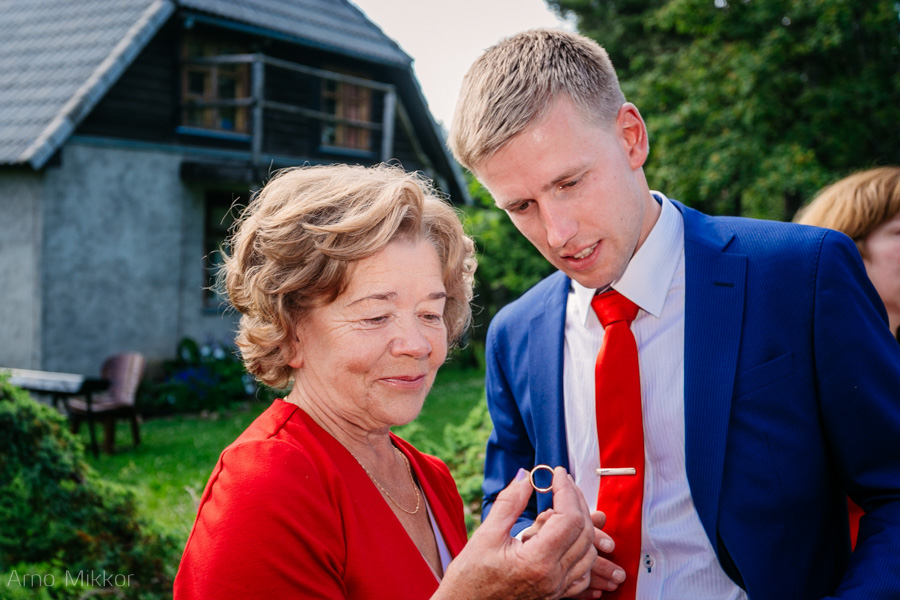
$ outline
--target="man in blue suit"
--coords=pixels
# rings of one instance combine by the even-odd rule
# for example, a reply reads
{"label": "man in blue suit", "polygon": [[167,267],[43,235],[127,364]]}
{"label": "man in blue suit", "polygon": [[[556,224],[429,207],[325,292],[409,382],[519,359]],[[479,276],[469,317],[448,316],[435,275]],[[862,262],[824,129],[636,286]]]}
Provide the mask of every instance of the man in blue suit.
{"label": "man in blue suit", "polygon": [[[595,421],[593,367],[605,332],[590,307],[594,294],[611,287],[640,307],[631,328],[638,346],[645,463],[636,597],[686,600],[855,598],[900,599],[900,351],[887,326],[885,310],[868,279],[854,244],[840,233],[783,223],[707,216],[650,190],[642,169],[649,151],[647,129],[637,108],[625,100],[605,51],[588,38],[559,31],[532,31],[516,35],[485,51],[465,76],[449,141],[455,156],[481,180],[518,228],[558,270],[499,313],[488,330],[486,392],[494,428],[487,447],[484,514],[519,468],[542,464],[567,467],[590,505],[597,503],[599,454],[604,435],[601,413]],[[592,598],[617,586],[606,579],[622,582],[625,574],[613,562],[598,560]],[[857,548],[851,555],[846,508],[847,495],[864,508]],[[549,507],[549,499],[538,493],[512,533],[520,533]]]}

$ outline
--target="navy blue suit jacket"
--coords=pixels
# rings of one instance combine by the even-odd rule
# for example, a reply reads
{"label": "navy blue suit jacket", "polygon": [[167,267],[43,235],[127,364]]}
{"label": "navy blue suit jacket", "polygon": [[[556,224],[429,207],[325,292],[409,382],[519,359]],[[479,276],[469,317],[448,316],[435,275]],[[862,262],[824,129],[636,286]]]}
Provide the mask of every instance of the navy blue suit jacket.
{"label": "navy blue suit jacket", "polygon": [[[704,528],[727,573],[746,590],[751,600],[802,600],[829,596],[870,600],[900,598],[900,348],[887,327],[885,310],[867,276],[855,245],[844,234],[800,225],[727,217],[710,217],[676,203],[685,220],[685,399],[686,469],[692,497]],[[486,392],[494,428],[486,449],[484,513],[519,469],[541,464],[568,466],[563,408],[563,328],[569,279],[559,271],[501,310],[488,331]],[[858,547],[851,557],[846,506],[847,493],[868,512],[862,520]],[[552,503],[551,494],[536,494],[513,532],[518,531]]]}

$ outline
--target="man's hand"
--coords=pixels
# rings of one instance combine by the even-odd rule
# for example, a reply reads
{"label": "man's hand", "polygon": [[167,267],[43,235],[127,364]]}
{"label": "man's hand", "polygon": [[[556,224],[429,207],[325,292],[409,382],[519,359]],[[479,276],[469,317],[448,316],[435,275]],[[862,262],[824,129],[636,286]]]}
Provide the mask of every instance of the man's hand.
{"label": "man's hand", "polygon": [[[590,572],[590,583],[587,590],[571,597],[578,600],[596,599],[602,596],[603,591],[614,591],[625,579],[625,570],[599,554]],[[595,546],[599,553],[609,553],[613,551],[615,544],[611,537],[602,530],[606,520],[606,515],[602,512],[596,511],[591,513],[595,534]]]}

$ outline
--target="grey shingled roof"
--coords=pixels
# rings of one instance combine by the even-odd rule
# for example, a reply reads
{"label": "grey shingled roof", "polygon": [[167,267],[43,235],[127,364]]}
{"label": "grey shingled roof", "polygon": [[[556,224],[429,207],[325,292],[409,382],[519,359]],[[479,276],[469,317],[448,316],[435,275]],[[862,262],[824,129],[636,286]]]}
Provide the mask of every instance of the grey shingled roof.
{"label": "grey shingled roof", "polygon": [[184,7],[264,29],[278,32],[298,41],[335,51],[401,67],[407,67],[413,60],[389,38],[353,4],[347,0],[179,0],[178,4]]}
{"label": "grey shingled roof", "polygon": [[103,96],[174,10],[174,4],[166,0],[0,0],[0,164],[29,164],[35,168],[41,167]]}
{"label": "grey shingled roof", "polygon": [[0,165],[27,164],[35,168],[41,168],[108,90],[179,5],[204,17],[220,18],[249,27],[278,33],[296,41],[395,66],[409,67],[411,59],[355,6],[346,0],[177,0],[74,0],[0,0]]}

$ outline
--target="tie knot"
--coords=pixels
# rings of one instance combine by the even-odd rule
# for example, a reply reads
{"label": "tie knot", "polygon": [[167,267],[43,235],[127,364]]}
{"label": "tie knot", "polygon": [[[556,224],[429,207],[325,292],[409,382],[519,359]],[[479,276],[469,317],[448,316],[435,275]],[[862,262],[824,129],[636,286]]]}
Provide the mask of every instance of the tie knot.
{"label": "tie knot", "polygon": [[615,322],[624,321],[628,323],[632,322],[637,315],[638,310],[638,306],[634,303],[614,290],[610,290],[602,294],[595,295],[592,300],[591,305],[604,328]]}

